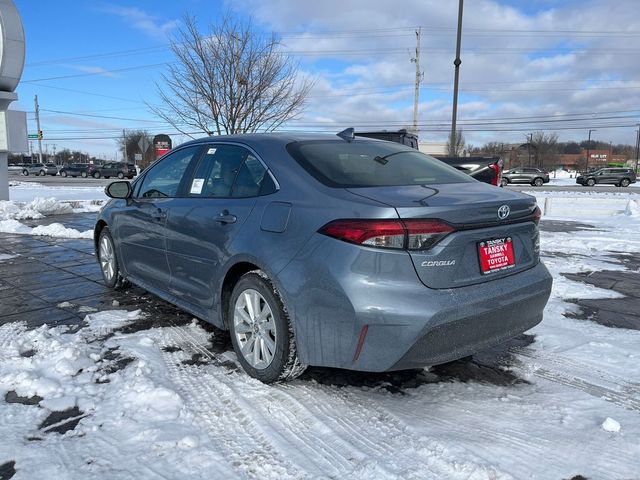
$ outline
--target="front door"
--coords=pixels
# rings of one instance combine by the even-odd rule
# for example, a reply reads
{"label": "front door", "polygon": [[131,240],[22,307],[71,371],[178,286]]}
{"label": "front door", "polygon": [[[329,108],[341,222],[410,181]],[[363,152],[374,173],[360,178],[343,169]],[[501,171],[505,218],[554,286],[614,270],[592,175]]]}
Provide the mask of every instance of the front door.
{"label": "front door", "polygon": [[146,173],[140,185],[136,187],[133,198],[128,201],[127,207],[116,219],[116,235],[119,240],[120,253],[127,274],[149,286],[167,291],[170,279],[170,272],[166,255],[166,223],[169,210],[180,194],[182,182],[188,176],[189,166],[196,161],[201,146],[194,146],[180,149],[168,156]]}

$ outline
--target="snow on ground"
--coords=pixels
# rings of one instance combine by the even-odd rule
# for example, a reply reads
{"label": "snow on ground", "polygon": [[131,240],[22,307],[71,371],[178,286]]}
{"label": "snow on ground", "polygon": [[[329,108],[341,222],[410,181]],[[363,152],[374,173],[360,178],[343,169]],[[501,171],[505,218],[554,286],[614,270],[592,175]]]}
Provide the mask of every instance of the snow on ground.
{"label": "snow on ground", "polygon": [[9,182],[9,196],[10,200],[20,202],[28,202],[32,200],[36,197],[54,197],[59,200],[63,201],[70,200],[107,200],[108,198],[104,193],[104,187],[90,187],[84,186],[80,187],[62,186],[49,186],[34,182],[23,182],[14,180]]}
{"label": "snow on ground", "polygon": [[53,197],[49,198],[37,197],[30,202],[0,201],[0,232],[68,238],[92,238],[93,233],[89,230],[84,232],[64,227],[61,223],[53,223],[49,225],[32,228],[23,224],[18,220],[37,219],[52,215],[98,211],[102,205],[100,200],[90,200],[66,202],[62,202]]}
{"label": "snow on ground", "polygon": [[[441,479],[561,479],[581,475],[586,478],[632,479],[640,473],[640,331],[608,328],[593,322],[564,317],[577,309],[570,298],[617,298],[618,293],[569,280],[560,273],[624,269],[610,254],[639,254],[640,211],[632,207],[627,213],[599,220],[597,225],[569,232],[542,231],[541,244],[542,257],[554,277],[554,288],[542,323],[531,331],[536,342],[512,351],[515,360],[505,369],[524,381],[506,385],[459,381],[408,382],[399,391],[384,381],[365,386],[306,377],[286,384],[267,386],[244,375],[232,353],[212,353],[212,334],[197,323],[123,333],[121,328],[139,320],[145,312],[107,311],[88,314],[85,327],[74,333],[65,327],[43,327],[28,331],[21,322],[0,326],[0,399],[9,394],[30,398],[41,407],[0,401],[0,462],[15,461],[16,479],[44,478],[179,479],[219,478],[302,479],[346,478]],[[68,420],[56,423],[48,418],[52,411],[66,411]],[[69,420],[78,426],[56,434]],[[541,223],[560,220],[547,215]],[[416,378],[431,378],[427,370]]]}

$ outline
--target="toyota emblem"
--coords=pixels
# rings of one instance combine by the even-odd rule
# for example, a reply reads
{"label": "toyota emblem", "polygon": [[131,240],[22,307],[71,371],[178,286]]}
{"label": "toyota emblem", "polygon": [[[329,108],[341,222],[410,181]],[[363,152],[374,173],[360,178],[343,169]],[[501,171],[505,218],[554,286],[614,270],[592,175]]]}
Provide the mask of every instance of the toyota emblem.
{"label": "toyota emblem", "polygon": [[502,206],[498,208],[498,217],[501,221],[505,219],[509,216],[510,212],[510,207],[507,205],[502,205]]}

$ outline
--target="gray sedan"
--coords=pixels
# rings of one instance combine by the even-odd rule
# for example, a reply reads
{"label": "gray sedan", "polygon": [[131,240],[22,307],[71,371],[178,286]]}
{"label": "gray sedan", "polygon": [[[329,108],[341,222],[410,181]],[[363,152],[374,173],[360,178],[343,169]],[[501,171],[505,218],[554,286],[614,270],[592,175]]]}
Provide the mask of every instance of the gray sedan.
{"label": "gray sedan", "polygon": [[266,383],[295,378],[309,365],[368,371],[387,371],[421,367],[455,360],[509,339],[539,323],[551,290],[552,278],[539,258],[538,209],[533,197],[481,183],[433,158],[400,144],[355,137],[348,132],[338,136],[267,134],[210,137],[183,144],[151,165],[133,182],[114,181],[105,190],[112,199],[101,211],[94,232],[96,253],[107,285],[117,289],[130,281],[206,321],[229,331],[239,362],[250,375]]}

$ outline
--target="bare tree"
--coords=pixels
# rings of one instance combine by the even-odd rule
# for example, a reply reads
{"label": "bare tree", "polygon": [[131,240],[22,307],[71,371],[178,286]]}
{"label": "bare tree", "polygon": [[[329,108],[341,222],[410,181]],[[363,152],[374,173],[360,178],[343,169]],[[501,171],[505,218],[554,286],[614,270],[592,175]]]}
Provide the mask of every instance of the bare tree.
{"label": "bare tree", "polygon": [[164,85],[157,85],[162,106],[150,106],[152,111],[183,134],[194,130],[209,134],[230,134],[273,130],[300,113],[311,86],[310,81],[297,79],[298,64],[279,50],[279,42],[274,35],[267,37],[255,31],[250,23],[245,25],[227,13],[220,23],[210,25],[208,35],[203,35],[198,31],[195,17],[184,16],[184,25],[170,46],[177,59],[162,76]]}
{"label": "bare tree", "polygon": [[[126,151],[126,160],[130,163],[134,163],[136,153],[137,154],[142,154],[142,160],[137,163],[143,168],[149,165],[155,158],[155,154],[152,143],[153,139],[152,135],[146,130],[127,130],[125,137],[120,137],[116,140],[119,150],[124,153]],[[146,141],[142,143],[149,147],[143,153],[140,146],[140,140],[144,137]],[[125,141],[126,143],[126,150],[125,148]]]}
{"label": "bare tree", "polygon": [[448,156],[460,156],[464,153],[465,141],[462,130],[457,130],[455,134],[455,143],[453,146],[450,139],[448,140],[446,147]]}
{"label": "bare tree", "polygon": [[541,167],[553,167],[557,164],[556,159],[559,150],[558,139],[558,135],[555,133],[546,133],[541,131],[537,131],[533,133],[531,144],[536,148],[536,164]]}

